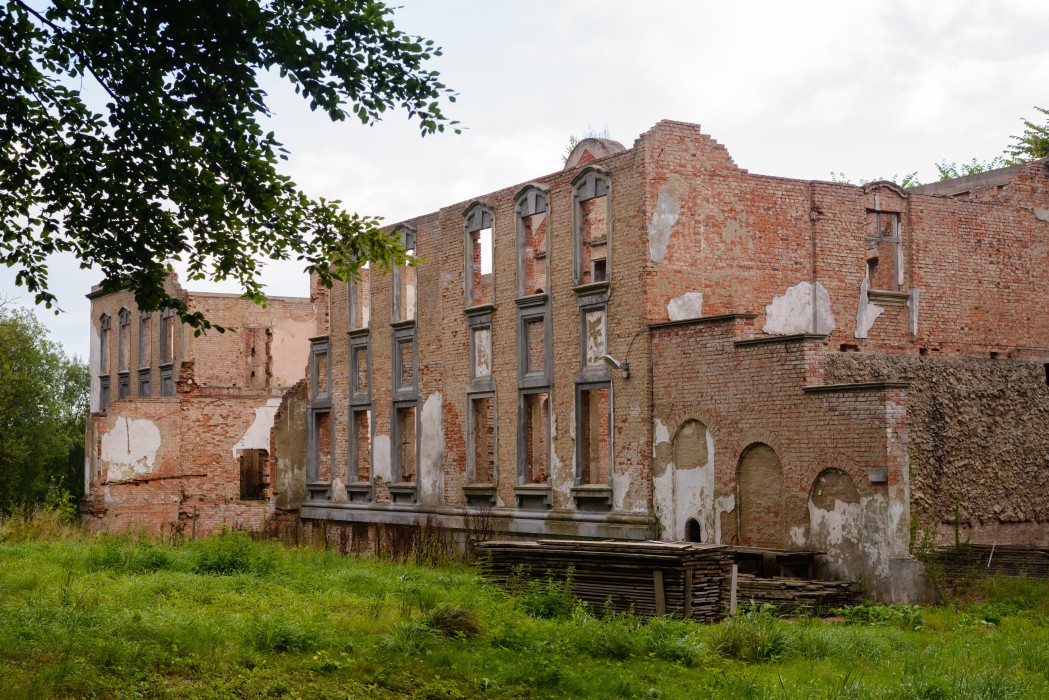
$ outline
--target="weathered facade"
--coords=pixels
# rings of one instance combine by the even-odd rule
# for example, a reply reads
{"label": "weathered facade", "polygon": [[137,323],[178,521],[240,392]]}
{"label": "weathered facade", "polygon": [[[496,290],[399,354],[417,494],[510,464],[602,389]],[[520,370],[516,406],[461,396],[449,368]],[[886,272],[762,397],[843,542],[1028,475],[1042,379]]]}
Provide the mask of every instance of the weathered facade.
{"label": "weathered facade", "polygon": [[[169,291],[216,324],[229,328],[224,334],[213,331],[195,337],[171,311],[140,313],[130,292],[91,293],[91,414],[88,422],[83,511],[89,528],[112,530],[145,530],[164,535],[174,530],[204,534],[229,526],[257,527],[276,507],[295,508],[304,495],[304,444],[300,439],[295,457],[295,433],[305,437],[303,422],[304,391],[287,391],[303,378],[308,361],[309,338],[316,332],[316,305],[308,298],[273,298],[265,309],[235,295],[186,292],[172,275],[168,281]],[[278,459],[270,440],[289,445]]]}
{"label": "weathered facade", "polygon": [[446,207],[391,227],[422,262],[384,274],[365,269],[358,281],[327,290],[314,283],[312,300],[273,300],[265,311],[233,297],[178,294],[234,333],[193,338],[161,314],[145,319],[121,293],[93,297],[92,414],[88,439],[88,520],[100,527],[162,529],[192,520],[205,530],[259,521],[274,510],[297,510],[305,521],[352,524],[352,536],[431,521],[457,531],[488,527],[500,536],[687,540],[817,552],[822,574],[860,580],[883,599],[908,600],[918,591],[921,571],[910,552],[914,537],[1044,545],[1049,532],[1049,176],[1045,160],[905,191],[886,181],[861,186],[750,175],[696,125],[663,121],[626,149],[612,141],[589,139],[578,145],[561,172]]}
{"label": "weathered facade", "polygon": [[481,512],[500,535],[685,539],[822,552],[823,573],[863,580],[881,597],[904,600],[914,592],[917,572],[909,547],[916,529],[946,540],[958,528],[975,541],[1044,542],[1049,518],[1049,316],[1043,306],[1049,292],[1049,175],[1045,161],[906,192],[885,181],[861,187],[751,175],[695,125],[662,121],[627,150],[610,141],[580,143],[562,172],[456,204],[392,227],[424,262],[330,290],[330,320],[313,344],[308,413],[306,518],[355,523],[417,524],[434,517],[449,528],[469,529],[471,513]]}

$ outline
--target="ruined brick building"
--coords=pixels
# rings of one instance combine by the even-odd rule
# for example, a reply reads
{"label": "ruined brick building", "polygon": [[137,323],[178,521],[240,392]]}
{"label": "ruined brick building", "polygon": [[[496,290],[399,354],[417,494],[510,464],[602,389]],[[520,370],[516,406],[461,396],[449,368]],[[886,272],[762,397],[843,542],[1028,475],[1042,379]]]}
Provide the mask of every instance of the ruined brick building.
{"label": "ruined brick building", "polygon": [[1049,532],[1049,273],[1049,174],[1045,160],[905,191],[886,181],[860,186],[753,175],[735,165],[726,150],[691,124],[663,121],[628,148],[591,138],[578,145],[561,172],[452,205],[392,227],[424,262],[314,294],[319,327],[311,343],[303,452],[277,455],[306,465],[302,519],[354,524],[355,532],[377,524],[418,524],[431,517],[450,529],[468,529],[468,514],[484,511],[498,535],[684,539],[819,552],[823,574],[862,579],[881,598],[907,599],[918,567],[908,553],[916,530],[947,540],[957,531],[974,541],[1045,543]]}
{"label": "ruined brick building", "polygon": [[304,392],[309,340],[316,330],[316,308],[309,298],[272,298],[266,309],[235,295],[186,292],[172,275],[167,282],[169,292],[217,324],[237,331],[194,336],[170,309],[149,314],[139,311],[130,292],[89,294],[92,305],[90,359],[91,386],[85,473],[85,498],[81,505],[86,524],[93,529],[201,532],[213,532],[223,525],[253,527],[278,508],[294,506],[302,498],[304,456],[289,445],[279,462],[271,446],[273,426],[304,420],[301,410],[296,414],[293,397]]}

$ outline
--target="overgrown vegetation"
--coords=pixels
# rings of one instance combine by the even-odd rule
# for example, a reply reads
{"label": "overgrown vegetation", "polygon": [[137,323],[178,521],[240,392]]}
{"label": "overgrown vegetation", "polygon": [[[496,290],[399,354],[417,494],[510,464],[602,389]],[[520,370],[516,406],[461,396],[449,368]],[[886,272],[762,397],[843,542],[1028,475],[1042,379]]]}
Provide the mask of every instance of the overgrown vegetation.
{"label": "overgrown vegetation", "polygon": [[[1024,130],[1021,134],[1010,136],[1011,142],[1002,154],[984,162],[974,158],[967,162],[949,161],[945,159],[935,164],[939,181],[943,181],[976,174],[1013,165],[1019,165],[1036,159],[1049,158],[1049,118],[1043,126],[1028,119],[1022,119]],[[888,180],[903,188],[917,187],[922,184],[916,171],[902,175],[896,174]],[[831,172],[831,181],[847,184],[854,184],[843,172]],[[1049,117],[1049,109],[1036,106],[1033,108],[1042,115]],[[861,184],[887,179],[880,176],[863,180]]]}
{"label": "overgrown vegetation", "polygon": [[0,298],[0,456],[0,513],[10,513],[40,504],[72,514],[75,510],[74,499],[83,492],[84,420],[87,410],[89,380],[87,367],[76,358],[68,358],[59,345],[49,339],[45,328],[31,311],[17,307]]}
{"label": "overgrown vegetation", "polygon": [[88,536],[49,510],[0,522],[0,697],[370,698],[697,697],[803,698],[858,697],[911,698],[1035,698],[1049,695],[1049,583],[1031,579],[986,579],[943,607],[923,608],[868,604],[840,610],[840,618],[780,620],[771,606],[745,605],[734,619],[710,627],[662,617],[650,620],[581,604],[573,597],[573,584],[550,577],[523,584],[516,593],[483,584],[474,570],[458,566],[426,567],[348,558],[318,547],[285,547],[237,533],[172,545],[132,536]]}

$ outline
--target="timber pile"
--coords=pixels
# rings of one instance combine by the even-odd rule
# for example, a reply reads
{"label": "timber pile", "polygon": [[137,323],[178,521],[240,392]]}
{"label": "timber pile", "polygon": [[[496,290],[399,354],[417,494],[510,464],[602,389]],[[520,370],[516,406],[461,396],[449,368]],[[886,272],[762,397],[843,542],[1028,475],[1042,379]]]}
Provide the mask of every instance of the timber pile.
{"label": "timber pile", "polygon": [[960,574],[967,570],[979,570],[991,574],[998,574],[1014,576],[1022,575],[1042,577],[1049,577],[1049,548],[1017,545],[962,544],[957,546],[940,548],[935,555],[947,574]]}
{"label": "timber pile", "polygon": [[542,579],[548,574],[563,581],[572,569],[573,595],[599,609],[607,605],[618,611],[646,616],[670,614],[705,622],[720,620],[727,606],[727,586],[733,559],[728,547],[720,545],[657,542],[541,540],[535,542],[513,541],[489,541],[477,545],[483,575],[490,581],[506,586],[520,585],[520,579]]}
{"label": "timber pile", "polygon": [[747,574],[739,574],[737,580],[737,600],[740,608],[752,601],[759,605],[767,603],[778,607],[778,614],[788,615],[803,611],[819,614],[825,613],[831,609],[860,604],[864,596],[860,584],[841,581],[822,581],[776,577],[770,578],[762,578]]}

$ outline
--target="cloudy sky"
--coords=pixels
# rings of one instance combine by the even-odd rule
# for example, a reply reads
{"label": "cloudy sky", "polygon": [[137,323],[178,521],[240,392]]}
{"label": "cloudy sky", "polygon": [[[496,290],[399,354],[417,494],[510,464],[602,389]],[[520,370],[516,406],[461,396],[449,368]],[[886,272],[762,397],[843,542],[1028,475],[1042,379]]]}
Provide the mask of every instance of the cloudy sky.
{"label": "cloudy sky", "polygon": [[[293,153],[286,170],[308,194],[340,199],[351,209],[393,222],[559,170],[569,136],[604,130],[626,146],[663,118],[693,122],[728,148],[738,165],[755,173],[824,180],[839,172],[856,181],[917,172],[922,182],[936,179],[935,162],[994,158],[1022,128],[1021,118],[1036,119],[1034,104],[1049,108],[1049,3],[1044,0],[860,2],[756,2],[532,0],[528,2],[480,0],[398,0],[397,22],[403,30],[435,40],[445,51],[432,65],[461,96],[445,113],[462,122],[465,132],[420,138],[415,124],[398,114],[373,127],[329,124],[276,81],[267,81],[276,115],[271,126]],[[78,269],[74,260],[54,260],[51,282],[65,312],[56,316],[41,308],[39,315],[70,354],[86,355],[89,306],[83,297],[99,274]],[[265,279],[272,295],[305,295],[308,284],[295,265],[272,266]],[[14,270],[0,269],[0,293],[29,305],[31,298],[14,285]]]}

